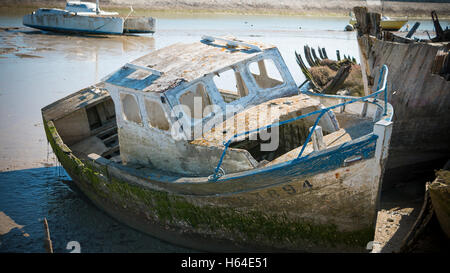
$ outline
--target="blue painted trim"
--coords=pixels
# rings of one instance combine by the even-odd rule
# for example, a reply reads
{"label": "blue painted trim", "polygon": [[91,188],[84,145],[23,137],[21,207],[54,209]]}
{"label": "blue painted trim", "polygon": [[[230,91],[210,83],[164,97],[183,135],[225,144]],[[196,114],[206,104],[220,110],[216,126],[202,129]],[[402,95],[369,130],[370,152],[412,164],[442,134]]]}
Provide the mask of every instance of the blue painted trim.
{"label": "blue painted trim", "polygon": [[[387,90],[386,86],[387,82],[388,68],[384,64],[380,71],[381,74],[379,80],[377,87],[377,91],[373,93],[363,97],[350,97],[351,99],[347,101],[315,111],[305,114],[296,117],[288,120],[271,124],[256,129],[233,135],[227,142],[223,142],[224,150],[215,169],[213,174],[209,176],[209,180],[214,181],[218,180],[220,177],[219,172],[225,155],[232,141],[237,138],[241,136],[248,135],[255,132],[259,132],[273,127],[278,127],[282,125],[317,114],[319,115],[316,120],[314,125],[310,131],[297,158],[300,158],[313,132],[322,116],[327,112],[339,107],[359,101],[367,101],[368,99],[373,97],[375,102],[381,92],[385,92],[384,96],[387,98]],[[387,100],[385,100],[384,115],[388,114],[387,113],[387,105],[388,107]],[[379,89],[381,81],[384,71],[384,80],[381,89]]]}
{"label": "blue painted trim", "polygon": [[116,85],[129,88],[138,90],[142,90],[150,85],[161,76],[158,75],[151,74],[145,78],[140,80],[138,79],[131,79],[127,77],[136,71],[136,69],[129,67],[123,67],[106,80],[106,82]]}
{"label": "blue painted trim", "polygon": [[40,26],[36,25],[24,24],[24,25],[29,27],[43,30],[48,31],[60,32],[75,33],[81,33],[100,34],[108,34],[115,35],[124,34],[121,32],[112,32],[94,31],[78,29],[70,29],[66,28],[52,27]]}
{"label": "blue painted trim", "polygon": [[346,158],[356,155],[361,155],[363,159],[368,159],[374,156],[376,147],[376,143],[378,136],[371,134],[361,138],[357,141],[353,142],[348,142],[336,147],[316,153],[317,154],[307,156],[264,168],[251,170],[235,175],[232,174],[216,181],[216,183],[246,177],[271,173],[281,173],[280,177],[287,176],[295,170],[295,175],[311,175],[335,169],[343,166],[343,163]]}

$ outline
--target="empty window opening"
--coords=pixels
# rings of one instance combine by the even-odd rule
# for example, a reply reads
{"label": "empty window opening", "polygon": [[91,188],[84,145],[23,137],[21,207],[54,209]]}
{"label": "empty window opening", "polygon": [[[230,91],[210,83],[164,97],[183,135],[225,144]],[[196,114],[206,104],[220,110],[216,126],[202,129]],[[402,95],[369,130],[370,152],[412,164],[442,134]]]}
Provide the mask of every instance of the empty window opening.
{"label": "empty window opening", "polygon": [[186,114],[192,118],[201,119],[208,115],[212,111],[211,102],[210,98],[203,84],[200,83],[192,87],[186,92],[180,96],[179,101],[180,103],[185,109]]}
{"label": "empty window opening", "polygon": [[151,127],[158,128],[165,131],[169,130],[169,126],[170,126],[163,109],[159,102],[154,101],[145,99],[145,106],[149,123]]}
{"label": "empty window opening", "polygon": [[93,130],[97,128],[101,127],[102,124],[98,113],[97,110],[96,106],[88,108],[87,107],[86,111],[90,129]]}
{"label": "empty window opening", "polygon": [[136,99],[133,95],[127,94],[120,94],[120,98],[122,103],[122,108],[123,116],[124,120],[131,121],[138,124],[142,125],[142,119],[140,113],[138,104]]}
{"label": "empty window opening", "polygon": [[232,68],[225,71],[217,74],[213,78],[215,84],[224,101],[228,103],[248,95],[248,90],[239,72],[235,72]]}
{"label": "empty window opening", "polygon": [[263,60],[256,61],[249,64],[249,69],[258,86],[263,89],[272,88],[283,84],[283,79],[281,75],[279,70],[272,59],[261,59]]}

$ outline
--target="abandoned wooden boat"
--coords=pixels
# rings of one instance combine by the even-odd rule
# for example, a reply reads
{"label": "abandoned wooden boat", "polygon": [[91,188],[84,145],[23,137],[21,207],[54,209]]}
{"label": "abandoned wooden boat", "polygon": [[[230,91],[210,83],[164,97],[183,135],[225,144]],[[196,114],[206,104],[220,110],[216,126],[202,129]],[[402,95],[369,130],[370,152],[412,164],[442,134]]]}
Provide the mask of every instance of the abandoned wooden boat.
{"label": "abandoned wooden boat", "polygon": [[203,250],[222,251],[247,250],[282,250],[320,252],[345,251],[366,251],[366,243],[373,240],[383,171],[388,152],[393,110],[386,100],[386,66],[380,73],[380,84],[373,94],[360,98],[330,95],[304,94],[300,92],[277,48],[273,46],[254,42],[243,42],[231,37],[217,38],[204,36],[201,41],[190,44],[175,44],[150,53],[124,66],[105,78],[103,82],[74,93],[43,108],[42,112],[46,134],[55,154],[76,185],[98,206],[117,219],[135,228],[170,242]]}
{"label": "abandoned wooden boat", "polygon": [[[304,50],[305,62],[300,54],[295,52],[296,61],[306,79],[301,86],[308,82],[310,87],[314,92],[326,94],[335,94],[355,96],[364,96],[364,89],[362,81],[362,75],[360,65],[356,63],[356,58],[344,54],[342,61],[340,55],[340,51],[336,50],[337,61],[328,57],[325,48],[318,48],[317,52],[319,53],[317,56],[315,49],[305,45]],[[306,62],[309,66],[309,69],[306,65]]]}
{"label": "abandoned wooden boat", "polygon": [[110,34],[137,33],[153,33],[155,30],[155,19],[151,17],[136,17],[130,16],[131,12],[124,18],[120,16],[117,12],[108,12],[104,11],[99,8],[99,1],[97,0],[96,4],[88,2],[74,1],[67,2],[64,10],[55,8],[41,8],[23,17],[23,24],[30,27],[50,31],[70,33]]}
{"label": "abandoned wooden boat", "polygon": [[[390,71],[388,79],[388,99],[395,109],[394,124],[392,135],[392,139],[387,167],[391,169],[404,170],[408,172],[408,166],[422,164],[427,161],[435,160],[441,158],[446,159],[450,158],[450,118],[450,53],[450,30],[442,31],[436,16],[435,25],[437,37],[429,41],[417,41],[413,39],[398,36],[390,32],[382,32],[379,25],[380,13],[368,13],[366,8],[357,7],[353,10],[359,23],[357,38],[360,51],[361,67],[366,96],[376,82],[374,78],[382,65],[387,65]],[[443,39],[445,36],[448,40]]]}

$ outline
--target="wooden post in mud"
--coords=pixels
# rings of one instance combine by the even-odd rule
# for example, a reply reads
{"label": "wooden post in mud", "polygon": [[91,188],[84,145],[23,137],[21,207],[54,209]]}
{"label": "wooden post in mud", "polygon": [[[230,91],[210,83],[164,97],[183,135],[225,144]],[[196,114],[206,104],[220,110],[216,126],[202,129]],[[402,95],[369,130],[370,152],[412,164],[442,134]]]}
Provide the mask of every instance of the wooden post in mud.
{"label": "wooden post in mud", "polygon": [[53,253],[53,249],[52,244],[50,237],[50,234],[47,220],[48,219],[44,218],[44,226],[46,238],[45,237],[44,244],[46,249],[48,253]]}

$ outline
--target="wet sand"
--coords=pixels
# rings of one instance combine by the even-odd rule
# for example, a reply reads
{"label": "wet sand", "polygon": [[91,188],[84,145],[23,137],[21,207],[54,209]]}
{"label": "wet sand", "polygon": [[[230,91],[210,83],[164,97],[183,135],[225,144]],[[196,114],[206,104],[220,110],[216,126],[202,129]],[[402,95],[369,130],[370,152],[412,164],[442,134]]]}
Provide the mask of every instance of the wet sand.
{"label": "wet sand", "polygon": [[11,230],[15,228],[21,229],[24,227],[21,225],[19,225],[7,215],[2,211],[0,211],[0,236],[9,233],[10,231]]}
{"label": "wet sand", "polygon": [[[435,216],[434,216],[425,229],[411,237],[414,241],[408,241],[409,248],[401,249],[409,232],[410,232],[414,225],[423,208],[425,193],[425,183],[435,180],[435,170],[442,168],[447,160],[442,159],[416,165],[409,168],[409,173],[405,178],[404,171],[400,177],[395,169],[386,171],[384,177],[380,203],[380,208],[378,212],[374,242],[373,253],[399,253],[401,250],[410,253],[450,253],[450,245],[444,233],[441,229]],[[424,210],[426,216],[428,211]]]}

